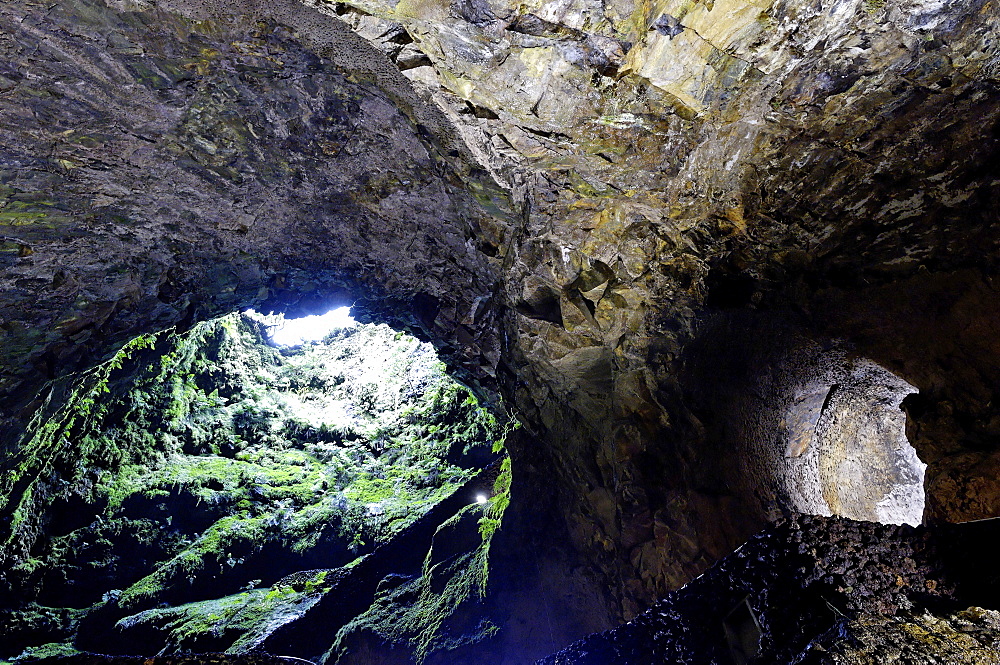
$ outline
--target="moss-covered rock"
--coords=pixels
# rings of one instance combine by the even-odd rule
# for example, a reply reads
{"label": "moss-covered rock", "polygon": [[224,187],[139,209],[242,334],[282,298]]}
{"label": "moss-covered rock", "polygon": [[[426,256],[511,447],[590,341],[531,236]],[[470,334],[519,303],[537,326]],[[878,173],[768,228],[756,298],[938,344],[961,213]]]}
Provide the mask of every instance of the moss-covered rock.
{"label": "moss-covered rock", "polygon": [[54,642],[28,648],[11,661],[16,664],[31,663],[70,656],[74,656],[80,652],[69,643],[65,642]]}
{"label": "moss-covered rock", "polygon": [[3,644],[6,651],[2,656],[11,657],[18,655],[22,650],[46,644],[58,644],[72,636],[82,611],[63,608],[44,607],[35,603],[23,603],[19,607],[0,609],[0,633],[3,637]]}
{"label": "moss-covered rock", "polygon": [[341,629],[334,644],[324,658],[325,663],[364,663],[372,644],[390,645],[389,653],[399,654],[402,662],[457,662],[455,651],[496,633],[498,626],[486,617],[481,601],[486,592],[486,578],[483,573],[488,561],[489,539],[481,539],[478,527],[483,511],[482,506],[470,505],[439,526],[420,575],[410,579],[390,576],[382,580],[371,607]]}
{"label": "moss-covered rock", "polygon": [[[161,651],[228,649],[260,622],[292,610],[302,611],[323,588],[321,571],[307,581],[279,580],[300,570],[343,567],[391,538],[472,477],[492,456],[502,430],[468,390],[451,380],[429,346],[384,326],[355,326],[336,331],[322,341],[279,350],[266,342],[266,325],[245,315],[233,315],[198,325],[183,334],[167,332],[131,342],[109,362],[78,379],[65,403],[42,406],[15,471],[5,477],[4,507],[16,516],[5,536],[4,574],[15,593],[12,602],[40,601],[57,607],[94,608],[87,630],[109,630],[125,638],[109,648],[119,653]],[[66,638],[73,633],[67,626],[37,634]],[[8,615],[32,623],[16,604]]]}

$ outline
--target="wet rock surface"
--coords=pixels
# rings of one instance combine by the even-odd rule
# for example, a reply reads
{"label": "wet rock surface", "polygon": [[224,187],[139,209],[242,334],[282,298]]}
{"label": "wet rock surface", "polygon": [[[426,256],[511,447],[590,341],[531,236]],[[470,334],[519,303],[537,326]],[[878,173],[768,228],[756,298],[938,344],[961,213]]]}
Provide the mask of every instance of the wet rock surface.
{"label": "wet rock surface", "polygon": [[988,548],[1000,531],[996,521],[939,528],[881,525],[838,518],[795,516],[767,528],[689,584],[656,602],[650,609],[622,626],[584,640],[538,662],[542,665],[577,664],[738,663],[845,663],[894,662],[903,656],[916,663],[953,662],[996,662],[1000,657],[1000,613],[967,606],[980,603],[995,604],[1000,592],[999,577],[990,570]]}

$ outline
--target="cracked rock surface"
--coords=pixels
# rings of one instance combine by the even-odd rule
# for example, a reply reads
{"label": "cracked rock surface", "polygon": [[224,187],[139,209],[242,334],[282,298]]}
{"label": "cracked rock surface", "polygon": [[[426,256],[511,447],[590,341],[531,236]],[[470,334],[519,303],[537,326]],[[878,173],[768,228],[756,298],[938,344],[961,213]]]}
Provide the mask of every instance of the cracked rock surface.
{"label": "cracked rock surface", "polygon": [[966,604],[996,597],[995,577],[979,580],[970,570],[984,565],[982,547],[996,536],[996,525],[935,529],[889,526],[832,518],[796,516],[765,529],[691,583],[656,602],[651,608],[623,626],[583,639],[560,652],[539,661],[539,665],[640,665],[670,662],[682,664],[764,662],[797,665],[891,663],[993,663],[1000,659],[999,613]]}

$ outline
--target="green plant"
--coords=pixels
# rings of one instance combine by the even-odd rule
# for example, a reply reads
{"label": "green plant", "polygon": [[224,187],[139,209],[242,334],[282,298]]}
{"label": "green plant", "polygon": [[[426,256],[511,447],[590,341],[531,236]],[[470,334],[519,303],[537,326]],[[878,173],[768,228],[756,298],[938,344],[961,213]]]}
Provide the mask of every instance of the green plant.
{"label": "green plant", "polygon": [[14,658],[11,662],[15,664],[26,663],[38,660],[71,656],[80,653],[69,643],[49,643],[38,646],[26,648],[19,656]]}
{"label": "green plant", "polygon": [[510,494],[512,479],[511,461],[509,456],[505,456],[501,464],[500,471],[495,481],[492,495],[488,500],[484,508],[484,515],[479,521],[479,530],[482,541],[480,548],[480,574],[479,589],[481,595],[485,595],[489,574],[489,551],[492,539],[496,531],[500,528],[504,513],[510,503]]}
{"label": "green plant", "polygon": [[[254,327],[237,315],[195,325],[184,334],[168,331],[130,341],[106,363],[78,377],[61,403],[57,394],[35,415],[33,432],[14,471],[0,479],[0,502],[14,524],[0,552],[22,580],[69,579],[97,561],[67,561],[65,555],[93,547],[104,567],[113,568],[128,559],[134,577],[111,583],[125,590],[107,595],[102,602],[135,611],[164,602],[179,603],[175,613],[132,614],[170,625],[172,648],[191,642],[200,632],[251,630],[253,611],[243,606],[251,598],[276,612],[324,592],[330,584],[324,572],[293,587],[248,588],[249,569],[242,578],[239,568],[265,550],[306,558],[317,546],[344,553],[327,565],[351,565],[350,558],[389,539],[473,476],[477,470],[465,457],[502,451],[502,441],[516,424],[500,425],[468,389],[451,381],[425,344],[380,326],[362,327],[286,354],[266,345]],[[463,599],[485,592],[489,532],[484,534],[484,547],[464,559],[467,568],[455,567],[447,594],[423,594],[426,617],[446,618]],[[101,526],[42,541],[33,540],[53,501],[71,498]],[[232,591],[239,589],[252,595],[182,604],[201,578],[222,575]],[[438,619],[420,622],[415,614],[412,625],[424,652],[440,646]],[[494,499],[483,516],[500,524],[500,500]],[[365,388],[366,412],[351,401],[360,386]],[[183,505],[183,518],[167,511]]]}
{"label": "green plant", "polygon": [[328,574],[328,571],[324,570],[319,572],[312,578],[305,582],[303,590],[306,593],[313,593],[329,587],[323,587],[323,584]]}

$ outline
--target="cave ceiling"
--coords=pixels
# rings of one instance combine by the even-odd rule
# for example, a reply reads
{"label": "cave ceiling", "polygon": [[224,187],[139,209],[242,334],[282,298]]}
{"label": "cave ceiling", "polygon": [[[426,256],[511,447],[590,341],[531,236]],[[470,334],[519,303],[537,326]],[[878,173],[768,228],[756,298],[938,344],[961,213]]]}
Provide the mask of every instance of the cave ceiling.
{"label": "cave ceiling", "polygon": [[772,477],[739,478],[745,457],[707,393],[745,392],[776,366],[764,403],[790,398],[797,358],[823,359],[833,343],[879,364],[921,391],[905,401],[907,434],[927,468],[928,515],[951,521],[1000,514],[1000,489],[996,485],[1000,352],[996,336],[1000,112],[999,10],[990,0],[948,4],[933,0],[744,0],[633,2],[368,2],[70,0],[58,3],[19,0],[0,5],[0,388],[5,446],[14,446],[46,383],[96,363],[132,336],[251,306],[297,313],[353,301],[359,317],[394,323],[435,342],[458,377],[504,399],[533,433],[535,444],[512,454],[557,483],[572,544],[618,587],[617,600],[625,616],[699,572],[779,511],[785,498]]}

